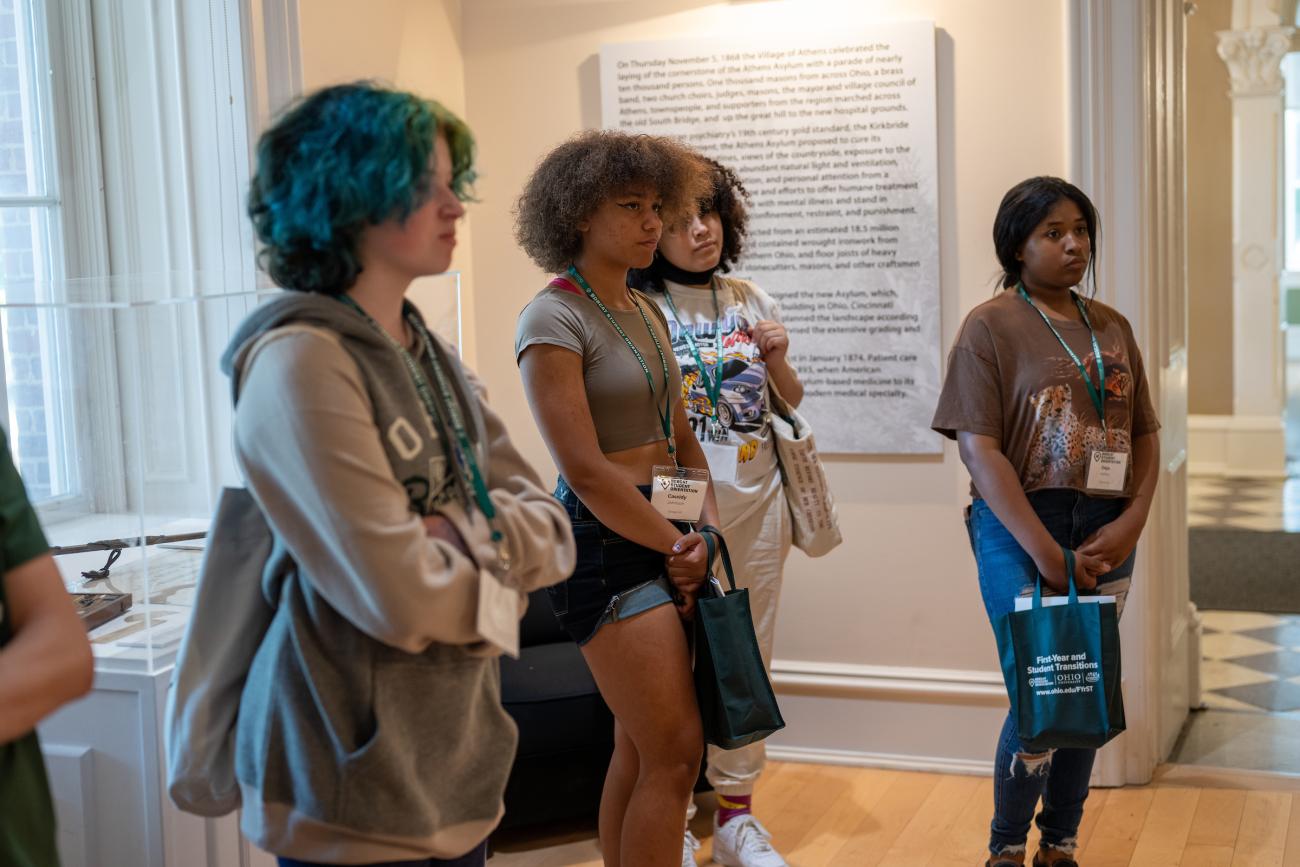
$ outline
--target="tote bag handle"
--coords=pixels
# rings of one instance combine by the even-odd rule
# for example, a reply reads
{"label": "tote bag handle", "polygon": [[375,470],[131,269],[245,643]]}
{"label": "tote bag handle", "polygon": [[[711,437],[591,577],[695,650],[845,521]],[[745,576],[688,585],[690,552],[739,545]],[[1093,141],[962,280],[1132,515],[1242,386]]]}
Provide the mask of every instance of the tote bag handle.
{"label": "tote bag handle", "polygon": [[[1068,605],[1079,605],[1077,588],[1074,577],[1075,565],[1075,553],[1062,545],[1061,549],[1063,554],[1068,578]],[[1042,588],[1043,578],[1041,573],[1037,576],[1032,607],[1037,610],[1042,607]]]}
{"label": "tote bag handle", "polygon": [[[697,531],[703,536],[706,544],[709,580],[707,583],[715,587],[716,595],[723,596],[727,592],[734,592],[736,588],[732,563],[726,541],[719,530],[710,524],[700,527]],[[720,583],[712,575],[712,565],[716,554],[719,549],[721,553],[723,569],[729,586],[729,591],[723,590]]]}

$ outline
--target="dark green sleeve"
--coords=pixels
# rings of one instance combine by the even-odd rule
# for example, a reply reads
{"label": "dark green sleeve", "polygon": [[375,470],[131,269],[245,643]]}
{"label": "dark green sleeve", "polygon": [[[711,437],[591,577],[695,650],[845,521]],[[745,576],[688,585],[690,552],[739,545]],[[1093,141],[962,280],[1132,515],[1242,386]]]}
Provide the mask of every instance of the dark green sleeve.
{"label": "dark green sleeve", "polygon": [[7,571],[16,567],[47,551],[48,545],[34,510],[28,500],[23,483],[13,463],[5,433],[0,429],[0,555],[3,559],[0,567]]}

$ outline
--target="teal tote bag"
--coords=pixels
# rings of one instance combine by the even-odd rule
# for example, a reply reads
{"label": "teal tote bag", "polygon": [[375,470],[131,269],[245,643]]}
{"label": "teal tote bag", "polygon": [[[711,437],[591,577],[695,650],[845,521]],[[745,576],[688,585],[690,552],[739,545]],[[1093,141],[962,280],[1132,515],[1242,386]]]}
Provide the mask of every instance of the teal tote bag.
{"label": "teal tote bag", "polygon": [[1031,608],[1002,615],[994,625],[1004,679],[1024,749],[1036,752],[1057,748],[1099,748],[1125,729],[1117,607],[1114,602],[1081,603],[1074,580],[1075,553],[1064,549],[1070,591],[1063,605],[1043,605],[1041,574],[1037,579]]}
{"label": "teal tote bag", "polygon": [[729,587],[725,593],[716,578],[708,577],[697,601],[694,623],[694,682],[706,742],[725,749],[736,749],[760,740],[785,726],[760,653],[750,609],[748,589],[736,589],[732,565],[725,541],[714,527],[702,527],[699,531],[705,538],[711,564],[716,539]]}

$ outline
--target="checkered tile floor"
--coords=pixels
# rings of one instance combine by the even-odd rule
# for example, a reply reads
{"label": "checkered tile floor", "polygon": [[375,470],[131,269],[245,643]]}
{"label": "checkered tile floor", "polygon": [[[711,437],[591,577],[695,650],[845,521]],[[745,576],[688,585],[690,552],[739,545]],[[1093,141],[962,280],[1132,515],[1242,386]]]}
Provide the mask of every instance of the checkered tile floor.
{"label": "checkered tile floor", "polygon": [[1201,673],[1204,705],[1209,709],[1262,713],[1282,713],[1300,718],[1300,616],[1228,611],[1202,611],[1204,630]]}
{"label": "checkered tile floor", "polygon": [[1300,477],[1284,480],[1253,480],[1191,477],[1188,481],[1188,519],[1190,527],[1212,527],[1279,532],[1300,532]]}

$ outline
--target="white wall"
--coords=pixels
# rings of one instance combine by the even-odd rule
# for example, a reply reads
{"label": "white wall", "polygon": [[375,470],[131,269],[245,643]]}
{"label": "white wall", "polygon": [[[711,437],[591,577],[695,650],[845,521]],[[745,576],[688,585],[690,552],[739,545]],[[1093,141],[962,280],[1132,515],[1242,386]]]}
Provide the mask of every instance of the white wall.
{"label": "white wall", "polygon": [[[462,118],[466,116],[465,64],[461,43],[462,19],[461,0],[367,0],[363,8],[354,0],[305,0],[298,5],[299,36],[304,94],[327,85],[371,78],[438,101]],[[472,365],[476,354],[472,255],[472,213],[458,232],[458,246],[450,268],[461,271],[463,355]],[[418,285],[410,295],[418,305],[423,301]]]}
{"label": "white wall", "polygon": [[[598,53],[601,43],[703,35],[822,28],[869,33],[873,21],[932,18],[937,30],[941,285],[944,352],[965,312],[991,295],[996,267],[990,239],[993,214],[1005,189],[1033,174],[1069,172],[1066,4],[1061,0],[881,0],[869,3],[802,0],[738,3],[668,0],[652,4],[594,0],[476,0],[462,9],[467,116],[480,139],[483,202],[471,211],[476,237],[473,258],[480,316],[476,338],[478,368],[521,449],[548,477],[554,470],[528,412],[512,356],[516,313],[546,281],[512,242],[511,204],[532,168],[548,149],[579,128],[599,125]],[[961,517],[968,478],[950,444],[942,459],[861,458],[829,461],[847,541],[840,549],[818,562],[791,556],[776,641],[778,681],[790,725],[774,744],[816,750],[824,757],[976,768],[989,762],[1005,701]]]}

